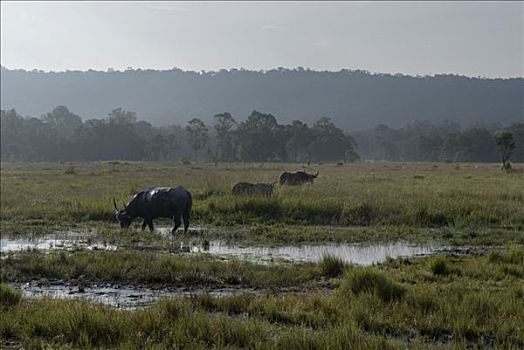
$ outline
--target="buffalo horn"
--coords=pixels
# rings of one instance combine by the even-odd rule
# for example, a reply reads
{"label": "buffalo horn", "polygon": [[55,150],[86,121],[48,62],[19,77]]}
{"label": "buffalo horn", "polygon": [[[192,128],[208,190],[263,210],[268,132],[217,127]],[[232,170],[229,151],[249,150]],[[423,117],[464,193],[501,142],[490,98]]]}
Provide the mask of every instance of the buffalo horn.
{"label": "buffalo horn", "polygon": [[116,201],[113,197],[113,202],[114,206],[117,211],[119,210],[116,204]]}

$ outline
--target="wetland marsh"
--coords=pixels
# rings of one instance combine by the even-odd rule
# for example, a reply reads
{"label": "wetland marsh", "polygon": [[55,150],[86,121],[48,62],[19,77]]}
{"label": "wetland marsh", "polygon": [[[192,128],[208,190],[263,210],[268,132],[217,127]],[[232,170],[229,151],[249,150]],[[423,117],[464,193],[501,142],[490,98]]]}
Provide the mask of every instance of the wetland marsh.
{"label": "wetland marsh", "polygon": [[[231,188],[237,181],[273,182],[283,170],[301,170],[298,164],[195,164],[128,162],[102,162],[67,164],[1,164],[1,304],[0,335],[3,347],[126,348],[366,348],[429,348],[469,347],[524,348],[524,210],[524,175],[502,173],[497,164],[415,164],[387,163],[343,165],[312,165],[309,170],[320,170],[315,183],[297,187],[277,187],[272,198],[230,195]],[[169,186],[182,185],[194,194],[193,217],[189,233],[170,236],[170,221],[160,221],[155,232],[141,231],[137,220],[127,231],[118,228],[111,199],[126,203],[135,191],[151,186]]]}

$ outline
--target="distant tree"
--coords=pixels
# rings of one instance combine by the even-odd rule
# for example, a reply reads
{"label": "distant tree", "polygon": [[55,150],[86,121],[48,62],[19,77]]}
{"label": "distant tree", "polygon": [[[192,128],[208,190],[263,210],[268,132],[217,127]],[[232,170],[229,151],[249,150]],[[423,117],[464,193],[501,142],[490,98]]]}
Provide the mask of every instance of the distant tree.
{"label": "distant tree", "polygon": [[121,108],[115,108],[117,109],[113,109],[109,114],[108,112],[109,120],[110,122],[118,124],[135,124],[137,121],[137,116],[135,112],[128,111],[124,110]]}
{"label": "distant tree", "polygon": [[438,161],[440,156],[440,150],[443,143],[439,130],[435,125],[427,121],[416,121],[408,124],[399,137],[400,148],[402,149],[402,158],[403,158],[409,161]]}
{"label": "distant tree", "polygon": [[234,148],[232,130],[236,124],[235,120],[230,113],[224,112],[226,113],[216,114],[214,117],[214,127],[217,137],[218,144],[217,145],[217,151],[216,160],[221,160],[221,161],[234,159]]}
{"label": "distant tree", "polygon": [[140,120],[133,124],[132,125],[135,134],[140,137],[144,139],[149,140],[155,136],[157,135],[157,134],[150,123],[145,121]]}
{"label": "distant tree", "polygon": [[331,119],[326,117],[321,117],[313,126],[312,131],[314,139],[311,145],[312,157],[317,160],[336,161],[345,160],[346,152],[353,149],[354,140],[350,135],[345,135],[343,131],[335,126]]}
{"label": "distant tree", "polygon": [[460,141],[460,149],[464,154],[468,155],[467,161],[484,162],[496,161],[497,157],[497,152],[496,147],[494,147],[492,134],[488,129],[481,127],[475,127],[466,130],[461,134]]}
{"label": "distant tree", "polygon": [[512,155],[512,162],[524,162],[524,123],[514,123],[508,128],[506,130],[512,133],[515,143],[515,147],[514,151]]}
{"label": "distant tree", "polygon": [[345,157],[345,161],[349,163],[352,163],[360,160],[360,156],[352,149],[347,151],[346,150]]}
{"label": "distant tree", "polygon": [[188,135],[188,141],[195,153],[196,158],[200,149],[204,148],[209,140],[208,129],[202,120],[196,118],[191,119],[186,127],[186,131]]}
{"label": "distant tree", "polygon": [[160,134],[157,134],[152,138],[146,146],[146,154],[149,159],[161,160],[165,157],[167,153],[167,149],[168,141],[165,137]]}
{"label": "distant tree", "polygon": [[239,143],[240,157],[243,161],[266,161],[279,158],[281,159],[285,158],[285,149],[283,145],[279,140],[279,133],[280,129],[275,117],[272,115],[253,111],[249,117],[244,122],[240,123],[235,133]]}
{"label": "distant tree", "polygon": [[115,159],[130,160],[141,160],[147,158],[146,149],[147,141],[143,138],[136,134],[134,127],[132,123],[136,116],[133,112],[128,112],[118,109],[112,111],[107,119],[94,119],[86,120],[82,127],[78,129],[73,138],[74,140],[75,158],[89,160],[111,160]]}
{"label": "distant tree", "polygon": [[427,135],[418,135],[416,138],[416,142],[415,146],[418,153],[417,158],[423,161],[429,161],[434,162],[439,160],[440,152],[443,142],[442,138],[435,132],[433,132]]}
{"label": "distant tree", "polygon": [[496,143],[497,149],[502,159],[502,171],[510,167],[509,160],[515,148],[515,144],[512,133],[507,131],[503,131],[501,132],[495,133],[494,138]]}
{"label": "distant tree", "polygon": [[311,129],[304,123],[295,119],[290,125],[286,125],[287,137],[287,141],[285,145],[287,154],[288,156],[288,160],[295,162],[307,161],[309,163],[311,160],[311,151],[310,146],[313,140],[313,135]]}
{"label": "distant tree", "polygon": [[460,146],[459,142],[460,138],[460,135],[456,133],[450,133],[445,135],[441,145],[439,159],[440,161],[449,162],[454,162],[458,161],[458,157],[460,156]]}
{"label": "distant tree", "polygon": [[15,109],[12,109],[7,111],[1,109],[0,119],[1,123],[0,132],[1,132],[0,139],[0,144],[1,160],[25,160],[28,156],[30,152],[30,141],[32,133],[29,129],[28,121],[18,114]]}
{"label": "distant tree", "polygon": [[62,137],[66,138],[70,138],[75,132],[78,128],[82,126],[82,121],[80,117],[70,112],[66,106],[56,106],[52,112],[47,114],[42,117],[43,121],[47,123],[51,127],[55,129],[58,134]]}

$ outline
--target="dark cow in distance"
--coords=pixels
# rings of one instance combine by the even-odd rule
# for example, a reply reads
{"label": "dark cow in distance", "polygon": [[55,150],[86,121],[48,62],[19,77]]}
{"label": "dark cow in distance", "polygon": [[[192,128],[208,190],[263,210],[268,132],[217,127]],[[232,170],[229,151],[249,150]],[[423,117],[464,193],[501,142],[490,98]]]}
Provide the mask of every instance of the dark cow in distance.
{"label": "dark cow in distance", "polygon": [[307,173],[303,171],[299,171],[294,173],[287,172],[283,172],[280,176],[280,184],[283,185],[300,185],[310,182],[308,183],[313,183],[314,179],[318,176],[319,172],[317,171],[316,175],[311,174],[307,174]]}
{"label": "dark cow in distance", "polygon": [[184,233],[187,233],[190,221],[190,215],[192,204],[192,194],[182,187],[156,187],[154,188],[149,188],[135,194],[126,206],[120,209],[116,206],[116,202],[113,198],[113,203],[116,210],[116,216],[122,228],[128,228],[133,220],[138,217],[143,218],[142,229],[143,231],[147,225],[151,231],[154,231],[153,218],[169,218],[174,220],[174,227],[172,230],[173,235],[181,225],[181,219],[183,219],[184,225]]}
{"label": "dark cow in distance", "polygon": [[263,183],[259,183],[255,184],[244,182],[240,182],[235,184],[231,192],[235,195],[258,195],[271,196],[272,194],[275,183],[269,184]]}

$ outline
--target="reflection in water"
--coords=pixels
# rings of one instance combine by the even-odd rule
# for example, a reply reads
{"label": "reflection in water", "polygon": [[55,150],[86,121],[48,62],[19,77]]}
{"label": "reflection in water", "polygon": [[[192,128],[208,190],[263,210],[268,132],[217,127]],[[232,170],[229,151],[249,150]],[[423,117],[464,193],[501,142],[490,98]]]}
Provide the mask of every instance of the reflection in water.
{"label": "reflection in water", "polygon": [[60,232],[33,239],[27,238],[13,238],[1,237],[0,242],[0,252],[4,253],[16,251],[30,250],[34,249],[41,250],[59,249],[64,250],[85,249],[90,250],[117,250],[116,246],[96,241],[91,241],[94,235],[89,233],[64,232]]}
{"label": "reflection in water", "polygon": [[212,254],[234,256],[241,258],[251,259],[263,261],[270,261],[276,259],[282,259],[305,262],[315,262],[320,260],[323,256],[328,255],[339,257],[346,262],[362,265],[370,265],[384,261],[388,258],[408,257],[429,255],[443,249],[442,247],[430,244],[422,245],[414,245],[403,242],[398,242],[374,244],[349,244],[345,243],[337,244],[302,245],[298,246],[262,247],[241,247],[229,245],[219,241],[211,241],[208,246],[199,247],[194,245],[191,249],[192,252],[203,252]]}
{"label": "reflection in water", "polygon": [[[369,244],[330,243],[321,244],[294,245],[271,247],[247,247],[232,245],[220,240],[204,241],[204,243],[183,244],[179,247],[175,248],[175,252],[179,254],[190,253],[203,253],[230,256],[262,262],[269,262],[282,259],[301,262],[317,262],[325,255],[337,256],[347,262],[362,265],[369,265],[382,262],[388,258],[408,257],[433,254],[445,248],[434,244],[426,244],[416,245],[403,242],[392,242]],[[94,240],[92,234],[58,233],[35,239],[25,239],[21,238],[11,239],[2,237],[0,252],[4,253],[31,249],[46,250],[56,249],[71,250],[76,249],[99,250],[118,250],[117,246]]]}

